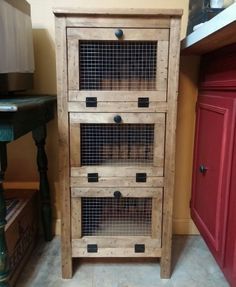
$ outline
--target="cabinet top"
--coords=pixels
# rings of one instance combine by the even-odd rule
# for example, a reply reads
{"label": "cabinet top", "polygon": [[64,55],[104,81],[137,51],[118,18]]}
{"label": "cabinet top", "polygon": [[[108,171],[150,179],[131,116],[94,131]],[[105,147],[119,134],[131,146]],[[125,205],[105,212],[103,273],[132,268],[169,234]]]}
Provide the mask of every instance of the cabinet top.
{"label": "cabinet top", "polygon": [[57,17],[70,16],[87,16],[91,15],[104,16],[127,16],[139,16],[143,17],[152,16],[170,16],[181,17],[183,13],[183,9],[135,9],[131,8],[127,9],[119,9],[115,8],[109,9],[88,9],[76,7],[72,8],[73,7],[67,8],[62,7],[60,8],[55,8],[54,7],[53,12]]}

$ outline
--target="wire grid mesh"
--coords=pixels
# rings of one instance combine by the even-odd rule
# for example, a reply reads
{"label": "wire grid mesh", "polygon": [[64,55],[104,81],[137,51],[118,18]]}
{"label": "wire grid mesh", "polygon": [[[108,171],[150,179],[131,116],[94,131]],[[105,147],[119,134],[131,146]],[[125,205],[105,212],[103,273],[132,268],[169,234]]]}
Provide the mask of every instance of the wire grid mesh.
{"label": "wire grid mesh", "polygon": [[111,166],[136,165],[140,166],[147,165],[151,165],[153,162],[153,153],[154,131],[154,125],[152,124],[81,124],[81,165],[113,165]]}
{"label": "wire grid mesh", "polygon": [[149,41],[125,41],[121,42],[113,41],[80,41],[79,53],[80,73],[80,89],[83,90],[156,90],[156,74],[157,52],[157,42]]}
{"label": "wire grid mesh", "polygon": [[91,198],[82,198],[82,235],[85,236],[151,236],[152,210],[152,198],[122,198],[118,199],[114,198]]}

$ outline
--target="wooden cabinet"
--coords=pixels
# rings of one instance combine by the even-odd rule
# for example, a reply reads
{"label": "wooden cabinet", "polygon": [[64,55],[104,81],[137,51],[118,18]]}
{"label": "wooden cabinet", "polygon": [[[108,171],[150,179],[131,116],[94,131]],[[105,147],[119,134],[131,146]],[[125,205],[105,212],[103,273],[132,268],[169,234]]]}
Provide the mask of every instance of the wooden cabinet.
{"label": "wooden cabinet", "polygon": [[236,198],[235,194],[236,184],[235,178],[236,172],[235,140],[236,132],[236,44],[211,53],[204,55],[202,59],[199,95],[197,105],[197,115],[195,145],[195,152],[191,206],[192,217],[199,230],[227,278],[232,286],[236,286],[236,227],[235,223],[236,213]]}
{"label": "wooden cabinet", "polygon": [[60,164],[60,188],[62,195],[62,269],[64,278],[70,278],[72,274],[72,257],[161,257],[161,274],[163,278],[170,276],[173,196],[175,168],[175,138],[178,78],[180,21],[182,10],[118,10],[114,11],[104,10],[87,11],[79,10],[59,10],[54,11],[56,19],[57,71],[58,93],[58,109]]}

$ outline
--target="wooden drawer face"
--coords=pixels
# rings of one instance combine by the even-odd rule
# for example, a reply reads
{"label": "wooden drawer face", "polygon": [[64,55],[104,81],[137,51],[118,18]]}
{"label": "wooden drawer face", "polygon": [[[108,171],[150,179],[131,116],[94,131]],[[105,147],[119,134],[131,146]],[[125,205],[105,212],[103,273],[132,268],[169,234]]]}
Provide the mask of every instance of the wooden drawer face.
{"label": "wooden drawer face", "polygon": [[[70,113],[70,152],[71,174],[71,186],[100,186],[109,187],[116,186],[123,177],[121,185],[126,186],[159,186],[163,186],[164,143],[165,125],[165,113],[153,114],[130,114],[122,113],[118,115],[109,113],[103,114],[88,114]],[[89,180],[89,177],[98,177],[94,179]],[[114,122],[120,120],[120,124]]]}
{"label": "wooden drawer face", "polygon": [[133,253],[135,253],[135,244],[145,245],[144,249],[154,247],[161,248],[162,205],[162,188],[157,188],[145,189],[139,188],[135,189],[125,188],[92,189],[80,188],[72,188],[71,191],[72,224],[73,228],[72,233],[72,238],[81,250],[79,252],[91,253],[87,250],[88,244],[97,244],[97,248],[133,248]]}
{"label": "wooden drawer face", "polygon": [[126,101],[128,105],[134,102],[139,105],[143,98],[148,98],[150,106],[155,106],[155,102],[162,101],[166,101],[166,96],[168,56],[168,51],[169,29],[138,29],[122,28],[118,30],[124,35],[120,38],[115,35],[118,29],[110,28],[67,28],[68,55],[68,73],[69,101],[77,101],[86,103],[86,98],[96,98],[99,109],[103,107],[102,102],[121,102]]}

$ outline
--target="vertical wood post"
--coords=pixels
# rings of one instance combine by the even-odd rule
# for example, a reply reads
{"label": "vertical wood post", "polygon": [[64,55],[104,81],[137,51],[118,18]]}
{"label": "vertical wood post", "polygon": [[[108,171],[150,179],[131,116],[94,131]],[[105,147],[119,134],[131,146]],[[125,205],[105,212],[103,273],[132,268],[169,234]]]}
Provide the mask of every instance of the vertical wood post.
{"label": "vertical wood post", "polygon": [[4,142],[0,142],[0,287],[9,287],[8,281],[9,271],[9,261],[8,252],[7,248],[5,235],[6,217],[6,206],[5,202],[3,184],[5,173],[7,166],[7,152],[6,143]]}
{"label": "vertical wood post", "polygon": [[37,160],[38,170],[40,178],[40,188],[39,186],[40,191],[41,203],[41,214],[44,233],[45,240],[47,241],[51,241],[53,237],[52,232],[52,215],[50,195],[50,191],[47,174],[48,167],[48,163],[47,156],[45,151],[46,131],[46,127],[47,126],[43,125],[32,131],[33,138],[37,147]]}

